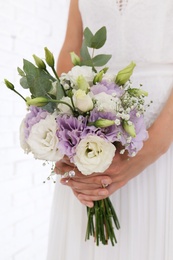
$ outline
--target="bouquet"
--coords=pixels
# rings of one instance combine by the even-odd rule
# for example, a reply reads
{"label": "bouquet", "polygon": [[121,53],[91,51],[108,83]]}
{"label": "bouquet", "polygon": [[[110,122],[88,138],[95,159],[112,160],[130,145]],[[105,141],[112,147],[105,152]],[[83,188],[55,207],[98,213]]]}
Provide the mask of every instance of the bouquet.
{"label": "bouquet", "polygon": [[[30,97],[23,97],[15,88],[13,84],[6,79],[4,80],[7,87],[23,98],[27,105],[28,111],[20,126],[20,140],[21,146],[26,153],[32,153],[36,159],[52,162],[56,162],[66,156],[82,174],[87,175],[94,173],[103,173],[111,164],[116,152],[116,146],[120,143],[122,148],[119,152],[122,154],[126,152],[131,157],[136,155],[143,145],[143,141],[147,139],[148,135],[144,121],[145,103],[145,97],[148,93],[141,89],[141,84],[138,88],[134,88],[130,79],[136,63],[133,62],[115,74],[109,72],[109,68],[104,66],[111,59],[111,55],[105,54],[95,55],[94,51],[102,47],[106,41],[106,28],[102,27],[94,35],[88,27],[84,31],[83,43],[81,49],[81,56],[77,56],[74,52],[70,53],[72,62],[74,66],[69,72],[58,76],[55,70],[54,57],[52,53],[45,46],[45,61],[33,54],[35,65],[27,60],[23,60],[23,69],[18,68],[18,72],[21,77],[20,84],[23,88],[30,91]],[[113,206],[110,199],[107,198],[100,201],[94,201],[94,208],[87,208],[88,220],[86,234],[86,239],[94,236],[97,246],[100,242],[106,245],[110,239],[112,245],[116,244],[115,227],[119,229],[120,225]]]}

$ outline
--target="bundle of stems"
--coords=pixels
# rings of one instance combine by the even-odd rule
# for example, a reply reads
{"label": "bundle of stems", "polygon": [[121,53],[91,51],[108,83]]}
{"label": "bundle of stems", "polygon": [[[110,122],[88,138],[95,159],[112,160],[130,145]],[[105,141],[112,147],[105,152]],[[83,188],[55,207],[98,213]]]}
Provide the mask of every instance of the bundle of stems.
{"label": "bundle of stems", "polygon": [[88,222],[87,223],[86,236],[85,240],[89,240],[91,235],[93,237],[98,247],[100,242],[104,245],[107,245],[109,240],[111,241],[112,246],[114,246],[117,241],[115,234],[115,226],[118,231],[120,227],[119,221],[111,201],[109,197],[107,198],[99,201],[95,201],[93,207],[91,208],[87,207]]}

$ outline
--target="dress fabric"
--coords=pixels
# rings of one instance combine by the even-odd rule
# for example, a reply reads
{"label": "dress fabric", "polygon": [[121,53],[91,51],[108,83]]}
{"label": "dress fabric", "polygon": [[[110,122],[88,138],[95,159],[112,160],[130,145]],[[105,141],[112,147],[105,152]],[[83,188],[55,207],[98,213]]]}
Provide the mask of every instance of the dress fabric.
{"label": "dress fabric", "polygon": [[[118,243],[113,247],[111,245],[97,247],[92,240],[85,242],[85,234],[87,218],[86,213],[86,209],[74,196],[71,190],[67,187],[62,186],[57,180],[52,208],[52,212],[50,228],[50,236],[48,250],[47,260],[68,260],[72,259],[79,260],[165,260],[173,260],[173,146],[171,146],[167,153],[162,156],[139,175],[111,196],[111,198],[120,221],[121,229],[116,232]],[[140,83],[143,84],[143,88],[149,92],[148,101],[153,100],[153,104],[147,109],[146,116],[146,122],[148,127],[152,124],[159,114],[171,91],[173,84],[173,0],[125,0],[121,1],[115,0],[79,0],[79,7],[81,14],[84,28],[88,26],[93,33],[103,26],[107,27],[107,41],[104,47],[99,51],[103,53],[112,54],[112,58],[108,65],[110,69],[116,73],[120,69],[127,65],[133,60],[137,64],[132,79],[134,86],[138,87]]]}

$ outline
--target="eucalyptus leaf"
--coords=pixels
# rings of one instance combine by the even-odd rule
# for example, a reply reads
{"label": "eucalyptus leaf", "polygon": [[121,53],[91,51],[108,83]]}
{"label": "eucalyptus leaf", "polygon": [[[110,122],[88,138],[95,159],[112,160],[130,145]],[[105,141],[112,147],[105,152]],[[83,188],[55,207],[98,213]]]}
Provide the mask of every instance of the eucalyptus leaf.
{"label": "eucalyptus leaf", "polygon": [[29,87],[26,76],[22,77],[20,80],[20,84],[24,89],[28,89]]}
{"label": "eucalyptus leaf", "polygon": [[56,99],[59,100],[63,98],[64,96],[64,91],[62,86],[57,80],[56,84],[57,90],[58,88],[57,92]]}
{"label": "eucalyptus leaf", "polygon": [[96,49],[98,49],[102,47],[105,43],[107,38],[107,33],[105,25],[104,27],[100,28],[95,34],[92,39],[91,46],[89,47]]}
{"label": "eucalyptus leaf", "polygon": [[85,60],[80,63],[82,64],[80,65],[85,66],[83,65],[93,67],[94,65],[92,59],[88,60]]}
{"label": "eucalyptus leaf", "polygon": [[90,54],[87,47],[86,42],[84,39],[82,45],[80,52],[80,56],[81,55],[83,61],[88,60],[92,59],[91,58]]}
{"label": "eucalyptus leaf", "polygon": [[28,83],[28,86],[32,95],[35,97],[41,96],[45,96],[47,92],[51,89],[51,81],[55,81],[55,79],[49,74],[43,70],[38,68],[30,62],[24,59],[23,64],[24,62],[23,69],[26,75],[26,79],[27,83],[23,79],[24,84],[22,86],[24,85],[26,87]]}
{"label": "eucalyptus leaf", "polygon": [[100,54],[96,56],[91,60],[93,61],[93,65],[97,67],[103,66],[109,61],[112,56],[113,55]]}
{"label": "eucalyptus leaf", "polygon": [[18,66],[17,69],[17,70],[20,76],[23,76],[21,77],[25,76],[25,74],[22,69],[21,70]]}
{"label": "eucalyptus leaf", "polygon": [[86,42],[86,46],[91,47],[92,47],[93,34],[89,28],[87,27],[86,27],[83,33],[85,42]]}
{"label": "eucalyptus leaf", "polygon": [[49,113],[53,113],[53,112],[56,107],[56,103],[53,103],[49,102],[48,104],[42,107],[42,109],[43,109],[49,112]]}

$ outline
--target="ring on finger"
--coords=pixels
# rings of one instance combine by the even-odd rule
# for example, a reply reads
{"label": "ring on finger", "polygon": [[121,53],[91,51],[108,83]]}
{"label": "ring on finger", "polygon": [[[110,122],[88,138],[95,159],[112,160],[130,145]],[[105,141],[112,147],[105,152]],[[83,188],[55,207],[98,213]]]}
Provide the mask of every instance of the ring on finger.
{"label": "ring on finger", "polygon": [[66,172],[60,177],[65,178],[73,178],[75,175],[76,174],[74,170],[70,170],[69,172]]}
{"label": "ring on finger", "polygon": [[105,188],[109,186],[109,184],[102,184],[102,187]]}

